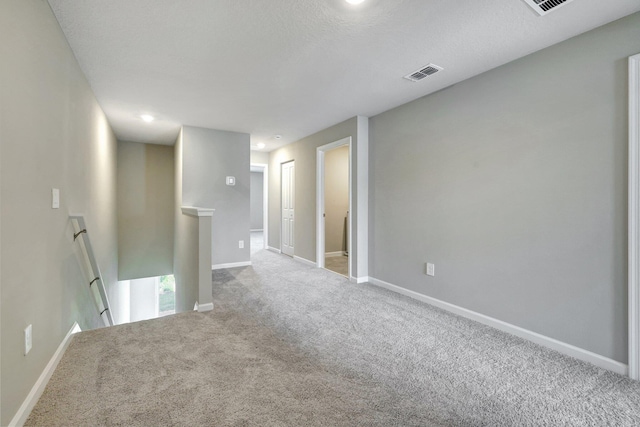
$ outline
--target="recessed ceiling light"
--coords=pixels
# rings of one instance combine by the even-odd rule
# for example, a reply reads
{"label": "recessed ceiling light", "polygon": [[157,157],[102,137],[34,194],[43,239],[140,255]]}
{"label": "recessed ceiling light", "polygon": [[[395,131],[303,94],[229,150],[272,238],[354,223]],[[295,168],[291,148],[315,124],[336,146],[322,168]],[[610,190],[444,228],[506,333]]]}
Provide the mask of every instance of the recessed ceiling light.
{"label": "recessed ceiling light", "polygon": [[274,135],[274,138],[279,140],[280,139],[283,137],[280,135]]}
{"label": "recessed ceiling light", "polygon": [[257,148],[260,149],[261,149],[265,148],[266,144],[261,142],[257,144]]}
{"label": "recessed ceiling light", "polygon": [[359,4],[365,1],[366,0],[345,0],[349,3],[355,5]]}
{"label": "recessed ceiling light", "polygon": [[146,122],[152,122],[154,119],[154,117],[150,115],[146,114],[144,114],[140,116],[141,119]]}

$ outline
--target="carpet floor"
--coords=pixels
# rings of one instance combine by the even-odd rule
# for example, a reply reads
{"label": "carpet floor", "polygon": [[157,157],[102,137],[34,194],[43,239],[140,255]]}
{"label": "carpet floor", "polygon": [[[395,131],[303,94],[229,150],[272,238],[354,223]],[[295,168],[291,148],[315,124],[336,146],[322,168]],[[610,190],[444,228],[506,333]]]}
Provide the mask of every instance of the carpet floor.
{"label": "carpet floor", "polygon": [[640,426],[640,383],[568,357],[529,342],[371,285],[356,285],[335,274],[304,265],[286,257],[263,250],[252,254],[253,267],[213,271],[214,311],[204,314],[192,312],[157,319],[76,334],[26,425],[92,425],[159,426],[166,425],[279,426]]}
{"label": "carpet floor", "polygon": [[349,258],[346,256],[338,256],[334,257],[325,257],[325,268],[332,271],[342,275],[348,277],[349,272],[348,268],[348,262]]}

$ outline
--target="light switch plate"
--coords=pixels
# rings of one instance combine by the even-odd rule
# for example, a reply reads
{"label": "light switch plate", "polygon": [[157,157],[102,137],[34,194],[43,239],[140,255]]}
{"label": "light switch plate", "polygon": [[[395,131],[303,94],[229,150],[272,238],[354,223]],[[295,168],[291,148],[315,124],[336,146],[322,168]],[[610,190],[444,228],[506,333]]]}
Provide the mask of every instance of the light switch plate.
{"label": "light switch plate", "polygon": [[52,188],[52,209],[58,209],[60,206],[60,190],[56,188]]}
{"label": "light switch plate", "polygon": [[230,186],[234,186],[235,184],[235,177],[231,176],[227,176],[226,179],[226,184]]}
{"label": "light switch plate", "polygon": [[24,353],[25,357],[28,354],[32,347],[32,326],[30,323],[24,330]]}
{"label": "light switch plate", "polygon": [[435,276],[435,268],[434,264],[430,263],[427,263],[426,266],[426,274],[429,276]]}

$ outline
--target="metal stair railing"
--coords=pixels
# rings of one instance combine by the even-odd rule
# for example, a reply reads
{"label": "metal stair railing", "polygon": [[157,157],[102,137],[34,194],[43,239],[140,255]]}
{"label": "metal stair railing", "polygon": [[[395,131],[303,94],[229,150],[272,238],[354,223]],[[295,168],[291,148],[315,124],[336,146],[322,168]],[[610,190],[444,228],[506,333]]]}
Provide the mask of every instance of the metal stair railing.
{"label": "metal stair railing", "polygon": [[99,315],[106,326],[113,326],[114,322],[108,298],[100,270],[95,257],[91,244],[85,221],[84,216],[80,215],[71,215],[70,217],[74,231],[74,241],[79,243],[90,278],[89,286],[94,298]]}

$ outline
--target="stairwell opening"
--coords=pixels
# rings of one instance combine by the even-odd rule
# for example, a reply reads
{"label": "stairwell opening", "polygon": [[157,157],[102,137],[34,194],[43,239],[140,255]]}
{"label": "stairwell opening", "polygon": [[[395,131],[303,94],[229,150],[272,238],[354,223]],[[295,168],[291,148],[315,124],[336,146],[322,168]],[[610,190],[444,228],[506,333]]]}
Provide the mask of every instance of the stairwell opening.
{"label": "stairwell opening", "polygon": [[175,279],[173,275],[165,275],[161,276],[135,279],[118,282],[123,289],[123,293],[129,297],[119,302],[122,306],[120,311],[121,315],[117,322],[120,324],[133,322],[161,317],[168,315],[175,314]]}

